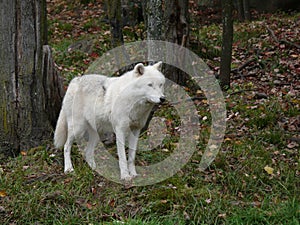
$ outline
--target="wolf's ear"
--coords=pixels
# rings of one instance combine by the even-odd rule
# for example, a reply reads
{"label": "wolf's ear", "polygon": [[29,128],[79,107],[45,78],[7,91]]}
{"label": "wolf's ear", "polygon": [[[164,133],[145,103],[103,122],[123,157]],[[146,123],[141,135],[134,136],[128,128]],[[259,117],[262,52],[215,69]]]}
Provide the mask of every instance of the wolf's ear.
{"label": "wolf's ear", "polygon": [[161,71],[162,65],[162,61],[160,61],[152,66],[154,67],[154,68],[160,71]]}
{"label": "wolf's ear", "polygon": [[143,64],[141,63],[137,64],[134,68],[134,72],[135,72],[137,76],[140,76],[144,74],[145,69]]}

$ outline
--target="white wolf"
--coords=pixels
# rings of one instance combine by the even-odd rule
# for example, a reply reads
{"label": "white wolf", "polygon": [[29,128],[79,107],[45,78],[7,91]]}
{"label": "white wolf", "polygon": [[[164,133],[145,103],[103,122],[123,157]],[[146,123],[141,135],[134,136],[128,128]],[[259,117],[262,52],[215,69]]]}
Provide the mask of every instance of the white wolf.
{"label": "white wolf", "polygon": [[[165,101],[164,90],[165,77],[160,71],[162,62],[149,66],[145,66],[141,63],[137,64],[132,70],[119,77],[111,78],[100,75],[87,75],[75,78],[71,81],[63,101],[62,108],[58,119],[54,136],[54,143],[57,148],[64,146],[64,172],[71,172],[74,170],[70,158],[72,144],[77,137],[82,137],[88,134],[88,142],[85,151],[85,156],[88,163],[93,169],[97,168],[94,159],[94,149],[100,140],[99,133],[112,132],[116,133],[117,150],[118,154],[121,179],[129,180],[137,175],[134,162],[135,158],[138,139],[141,130],[144,126],[152,109],[155,104]],[[128,163],[126,157],[125,144],[128,140]]]}

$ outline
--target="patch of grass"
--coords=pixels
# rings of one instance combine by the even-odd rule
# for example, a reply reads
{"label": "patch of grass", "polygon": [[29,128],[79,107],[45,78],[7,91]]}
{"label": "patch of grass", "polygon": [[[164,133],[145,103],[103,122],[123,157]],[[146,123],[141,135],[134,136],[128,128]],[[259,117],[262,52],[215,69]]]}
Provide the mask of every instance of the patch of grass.
{"label": "patch of grass", "polygon": [[228,224],[234,224],[238,225],[243,224],[266,224],[271,225],[275,224],[286,225],[299,225],[300,211],[299,213],[300,207],[299,202],[295,199],[291,199],[290,201],[286,201],[279,204],[279,206],[275,208],[273,203],[266,199],[263,203],[263,205],[259,208],[249,206],[244,208],[236,208],[234,212],[228,219]]}
{"label": "patch of grass", "polygon": [[254,21],[252,22],[246,26],[245,25],[244,23],[235,23],[234,26],[235,30],[234,31],[233,42],[239,44],[241,48],[246,48],[252,43],[257,43],[258,40],[260,40],[260,37],[265,31],[262,25],[257,24],[257,21]]}
{"label": "patch of grass", "polygon": [[221,34],[222,30],[220,26],[215,24],[214,24],[210,26],[206,26],[202,27],[199,31],[198,29],[192,30],[192,34],[196,39],[198,43],[197,46],[193,46],[193,51],[194,51],[202,58],[207,58],[212,59],[216,57],[220,56],[221,52],[222,36]]}
{"label": "patch of grass", "polygon": [[100,25],[100,20],[96,20],[91,18],[92,19],[90,19],[83,24],[83,30],[88,31],[92,28],[95,28],[100,26],[101,24]]}
{"label": "patch of grass", "polygon": [[74,28],[72,24],[72,23],[65,22],[57,19],[54,20],[48,20],[48,33],[49,35],[53,35],[54,33],[58,34],[62,34],[58,36],[60,36],[63,40],[63,37],[61,35],[63,35],[63,33],[67,33],[72,31]]}
{"label": "patch of grass", "polygon": [[[275,154],[276,148],[266,148],[263,142],[254,142],[250,139],[235,140],[227,141],[213,164],[204,172],[199,172],[198,164],[199,156],[197,152],[193,157],[192,161],[170,178],[158,184],[144,187],[134,187],[130,189],[126,189],[121,185],[110,182],[92,171],[75,148],[72,157],[76,174],[63,175],[63,157],[62,152],[54,149],[41,148],[30,151],[30,154],[13,159],[7,164],[1,166],[2,172],[0,176],[0,190],[5,191],[6,195],[0,198],[0,204],[5,210],[1,223],[6,224],[14,222],[25,224],[39,223],[46,224],[84,224],[88,223],[117,224],[121,222],[127,224],[196,224],[296,224],[299,213],[299,199],[297,194],[296,165],[297,159],[287,160],[288,156]],[[274,175],[267,174],[264,170],[266,164],[274,168]],[[147,152],[148,157],[157,153]]]}

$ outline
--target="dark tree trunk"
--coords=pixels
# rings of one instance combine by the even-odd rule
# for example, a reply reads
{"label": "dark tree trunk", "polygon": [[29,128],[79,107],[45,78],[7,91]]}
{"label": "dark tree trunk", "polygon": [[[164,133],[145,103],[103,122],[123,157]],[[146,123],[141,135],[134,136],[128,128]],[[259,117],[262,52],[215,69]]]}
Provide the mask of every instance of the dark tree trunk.
{"label": "dark tree trunk", "polygon": [[232,52],[233,30],[233,20],[232,16],[233,2],[232,0],[223,0],[222,3],[222,22],[223,26],[222,45],[221,61],[220,72],[220,81],[222,89],[226,89],[230,87],[230,78],[231,66]]}
{"label": "dark tree trunk", "polygon": [[122,13],[121,0],[107,0],[105,1],[107,8],[107,13],[109,21],[111,28],[112,43],[112,47],[116,47],[122,45],[124,42],[123,38],[122,25]]}
{"label": "dark tree trunk", "polygon": [[[164,40],[166,41],[175,43],[184,47],[186,47],[188,43],[189,35],[189,28],[188,5],[188,1],[184,0],[165,0],[164,23],[165,26],[164,31]],[[165,71],[166,76],[173,81],[181,85],[185,85],[187,80],[187,76],[177,69],[173,67],[166,66]]]}
{"label": "dark tree trunk", "polygon": [[237,0],[237,6],[238,16],[240,21],[244,21],[247,20],[247,21],[251,20],[250,7],[249,0]]}
{"label": "dark tree trunk", "polygon": [[0,85],[1,89],[0,96],[0,154],[11,155],[16,155],[21,150],[25,150],[38,145],[44,141],[50,139],[57,116],[59,112],[63,90],[60,82],[53,72],[53,63],[51,60],[51,55],[47,47],[43,47],[47,42],[46,13],[46,1],[30,0],[2,0],[0,3],[0,66]]}
{"label": "dark tree trunk", "polygon": [[245,19],[244,13],[243,0],[236,0],[236,5],[238,14],[238,18],[240,21],[244,21]]}
{"label": "dark tree trunk", "polygon": [[249,0],[243,0],[243,4],[244,16],[245,20],[249,21],[251,20],[250,5]]}

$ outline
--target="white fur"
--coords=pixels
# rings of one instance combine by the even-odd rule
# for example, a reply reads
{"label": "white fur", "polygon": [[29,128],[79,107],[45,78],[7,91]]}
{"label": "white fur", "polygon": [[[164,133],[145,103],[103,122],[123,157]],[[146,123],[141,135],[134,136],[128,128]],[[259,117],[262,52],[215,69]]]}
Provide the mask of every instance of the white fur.
{"label": "white fur", "polygon": [[[72,144],[77,137],[82,137],[88,133],[88,142],[85,151],[86,160],[93,169],[97,166],[94,160],[94,150],[100,139],[98,133],[113,132],[116,134],[117,149],[118,153],[121,179],[130,179],[137,175],[134,163],[138,139],[141,130],[144,126],[154,104],[159,103],[164,100],[163,87],[166,79],[160,71],[161,62],[151,66],[145,66],[141,63],[136,65],[134,69],[117,78],[111,78],[99,75],[88,75],[72,79],[65,96],[58,120],[54,136],[54,145],[59,148],[64,145],[64,172],[70,172],[74,170],[70,158]],[[129,150],[128,155],[128,162],[126,157],[125,146],[125,141],[128,141]]]}

